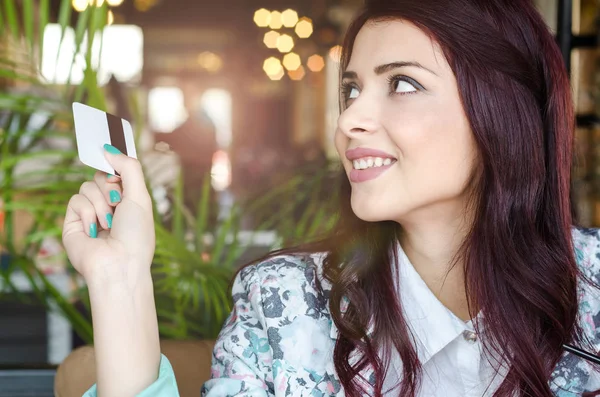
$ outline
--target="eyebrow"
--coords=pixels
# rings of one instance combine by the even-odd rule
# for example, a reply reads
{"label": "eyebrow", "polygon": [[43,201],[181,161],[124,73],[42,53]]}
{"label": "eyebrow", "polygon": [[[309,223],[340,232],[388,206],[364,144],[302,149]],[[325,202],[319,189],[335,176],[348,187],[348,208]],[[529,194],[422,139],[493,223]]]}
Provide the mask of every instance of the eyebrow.
{"label": "eyebrow", "polygon": [[[375,75],[380,75],[390,71],[391,70],[404,67],[414,67],[422,69],[427,71],[432,74],[437,76],[437,74],[431,70],[425,67],[419,63],[415,61],[399,61],[380,65],[374,68]],[[343,79],[357,79],[357,73],[352,71],[345,71],[342,76]]]}

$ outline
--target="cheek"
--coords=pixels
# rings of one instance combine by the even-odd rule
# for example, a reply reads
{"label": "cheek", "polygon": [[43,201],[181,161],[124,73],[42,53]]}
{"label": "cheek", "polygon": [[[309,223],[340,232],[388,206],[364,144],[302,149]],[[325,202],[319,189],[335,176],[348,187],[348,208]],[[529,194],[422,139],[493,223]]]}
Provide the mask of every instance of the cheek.
{"label": "cheek", "polygon": [[423,115],[420,119],[406,119],[402,126],[397,122],[390,135],[400,150],[401,158],[399,170],[406,184],[407,189],[413,190],[416,196],[436,194],[445,195],[458,193],[462,191],[472,171],[475,150],[475,146],[472,134],[465,120],[458,117],[448,118]]}
{"label": "cheek", "polygon": [[340,157],[340,159],[344,159],[345,153],[347,146],[348,138],[341,132],[339,128],[337,128],[335,133],[334,136],[334,144],[338,153]]}

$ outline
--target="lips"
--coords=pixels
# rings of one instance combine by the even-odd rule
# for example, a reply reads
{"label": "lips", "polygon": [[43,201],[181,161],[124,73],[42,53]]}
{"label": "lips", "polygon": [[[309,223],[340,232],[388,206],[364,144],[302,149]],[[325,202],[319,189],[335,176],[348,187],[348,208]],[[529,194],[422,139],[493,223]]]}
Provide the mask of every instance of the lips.
{"label": "lips", "polygon": [[375,167],[362,170],[352,169],[349,175],[350,182],[358,183],[363,182],[377,178],[379,176],[387,170],[393,166],[394,166],[395,162],[387,166]]}
{"label": "lips", "polygon": [[394,156],[390,154],[376,149],[364,148],[353,148],[355,149],[350,149],[345,152],[346,158],[351,162],[358,159],[368,157],[380,157],[384,159],[389,158],[394,160],[398,160]]}
{"label": "lips", "polygon": [[345,151],[346,157],[351,163],[355,160],[371,157],[374,158],[391,159],[392,163],[388,165],[363,169],[359,170],[353,168],[349,175],[350,182],[359,183],[375,179],[394,165],[398,161],[393,155],[376,149],[364,148],[356,148]]}

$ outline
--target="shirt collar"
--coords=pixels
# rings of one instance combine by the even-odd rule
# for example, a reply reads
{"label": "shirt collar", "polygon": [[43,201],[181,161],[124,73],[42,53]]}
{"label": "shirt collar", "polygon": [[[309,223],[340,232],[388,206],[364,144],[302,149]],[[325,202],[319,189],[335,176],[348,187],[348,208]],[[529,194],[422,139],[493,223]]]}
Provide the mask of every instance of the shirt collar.
{"label": "shirt collar", "polygon": [[[398,264],[392,268],[396,283],[396,289],[399,293],[400,300],[405,319],[412,331],[414,345],[421,364],[425,364],[428,360],[466,330],[475,331],[471,321],[465,323],[441,303],[429,288],[420,276],[406,255],[400,244],[396,242],[396,248]],[[331,320],[330,337],[336,340],[340,333],[335,325]],[[482,319],[484,313],[480,311],[476,318],[479,324],[479,330],[483,331]],[[349,302],[344,298],[341,303],[341,312],[345,312]],[[401,275],[398,279],[398,269]]]}
{"label": "shirt collar", "polygon": [[[466,330],[474,331],[473,320],[466,323],[459,318],[441,303],[429,288],[412,264],[399,243],[397,245],[398,267],[394,273],[401,304],[405,319],[412,331],[414,345],[421,364],[425,364],[428,360]],[[483,316],[481,310],[475,320],[480,320]],[[477,321],[481,332],[483,330],[482,321]]]}

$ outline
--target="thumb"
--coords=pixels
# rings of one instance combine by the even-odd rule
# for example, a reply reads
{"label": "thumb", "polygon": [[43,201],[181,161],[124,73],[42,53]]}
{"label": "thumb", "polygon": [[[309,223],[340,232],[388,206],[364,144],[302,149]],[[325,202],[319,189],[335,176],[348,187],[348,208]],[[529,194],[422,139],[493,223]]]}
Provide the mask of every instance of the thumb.
{"label": "thumb", "polygon": [[137,159],[127,156],[121,152],[115,147],[106,143],[104,146],[104,154],[106,159],[119,175],[122,181],[123,193],[123,197],[126,197],[142,205],[146,208],[151,203],[145,182],[142,167],[140,163]]}

